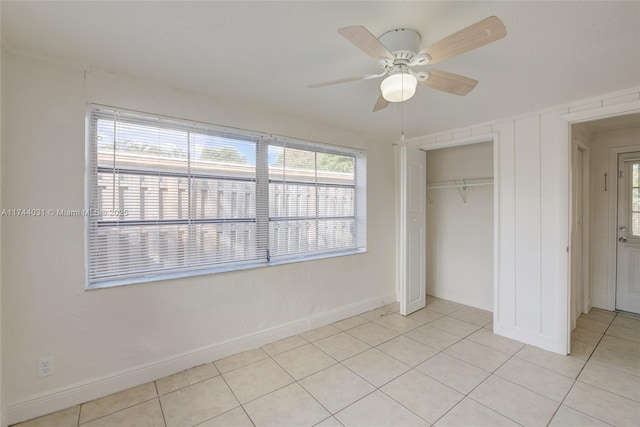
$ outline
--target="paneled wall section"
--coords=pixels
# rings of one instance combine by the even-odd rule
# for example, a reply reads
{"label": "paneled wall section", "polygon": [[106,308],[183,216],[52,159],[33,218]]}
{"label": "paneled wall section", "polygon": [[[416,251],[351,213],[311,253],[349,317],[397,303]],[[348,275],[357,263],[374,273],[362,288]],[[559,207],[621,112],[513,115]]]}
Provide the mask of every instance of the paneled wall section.
{"label": "paneled wall section", "polygon": [[640,99],[640,91],[636,88],[537,112],[413,139],[406,143],[413,148],[431,149],[477,142],[489,138],[494,140],[497,230],[495,252],[497,256],[494,289],[495,332],[516,339],[559,353],[566,353],[568,328],[569,232],[569,143],[571,113],[585,112],[585,115],[611,114],[617,104],[637,103]]}

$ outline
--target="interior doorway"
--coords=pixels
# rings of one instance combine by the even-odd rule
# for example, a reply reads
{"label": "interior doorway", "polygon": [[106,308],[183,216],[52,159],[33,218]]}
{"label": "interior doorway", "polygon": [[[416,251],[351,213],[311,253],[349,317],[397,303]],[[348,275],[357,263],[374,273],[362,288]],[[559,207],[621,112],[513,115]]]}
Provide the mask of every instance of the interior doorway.
{"label": "interior doorway", "polygon": [[587,313],[594,307],[610,311],[621,310],[640,313],[640,112],[571,125],[571,255],[570,330],[575,328],[576,320],[581,313]]}

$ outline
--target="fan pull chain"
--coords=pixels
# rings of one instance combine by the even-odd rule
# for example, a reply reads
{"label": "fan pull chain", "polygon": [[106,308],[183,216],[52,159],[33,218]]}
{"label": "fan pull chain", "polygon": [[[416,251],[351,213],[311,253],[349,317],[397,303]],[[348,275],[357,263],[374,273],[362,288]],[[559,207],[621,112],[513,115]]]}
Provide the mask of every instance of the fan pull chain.
{"label": "fan pull chain", "polygon": [[[401,106],[401,132],[400,141],[404,143],[405,138],[404,131],[404,99],[402,99]],[[402,80],[401,81],[402,88],[404,89],[404,72],[401,76]]]}

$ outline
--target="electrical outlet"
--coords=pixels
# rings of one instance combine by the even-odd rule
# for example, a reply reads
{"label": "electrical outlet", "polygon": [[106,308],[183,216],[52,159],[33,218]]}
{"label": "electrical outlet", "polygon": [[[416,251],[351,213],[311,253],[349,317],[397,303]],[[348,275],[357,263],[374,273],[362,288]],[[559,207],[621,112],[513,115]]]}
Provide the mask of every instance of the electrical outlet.
{"label": "electrical outlet", "polygon": [[54,368],[54,360],[52,356],[47,356],[49,357],[44,357],[38,360],[38,377],[43,377],[48,376],[53,374]]}

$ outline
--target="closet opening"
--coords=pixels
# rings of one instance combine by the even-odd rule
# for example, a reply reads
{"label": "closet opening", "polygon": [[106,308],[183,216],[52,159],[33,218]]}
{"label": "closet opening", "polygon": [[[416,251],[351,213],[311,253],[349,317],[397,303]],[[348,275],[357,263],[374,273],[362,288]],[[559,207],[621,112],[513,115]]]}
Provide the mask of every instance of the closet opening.
{"label": "closet opening", "polygon": [[493,311],[494,291],[494,192],[493,184],[494,172],[494,141],[487,141],[426,151],[426,285],[427,295],[453,301],[488,311]]}

